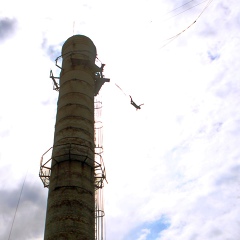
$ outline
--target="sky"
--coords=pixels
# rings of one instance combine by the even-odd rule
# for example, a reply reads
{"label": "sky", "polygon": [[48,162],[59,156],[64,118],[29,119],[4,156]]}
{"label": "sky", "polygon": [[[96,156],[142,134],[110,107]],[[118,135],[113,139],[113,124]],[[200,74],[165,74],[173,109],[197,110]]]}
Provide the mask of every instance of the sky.
{"label": "sky", "polygon": [[[98,59],[106,64],[104,74],[111,82],[105,83],[100,92],[103,104],[102,109],[104,161],[106,167],[108,184],[104,186],[106,240],[171,240],[175,239],[194,240],[240,240],[240,144],[240,69],[240,5],[238,0],[141,0],[137,1],[83,0],[63,2],[57,1],[0,0],[0,63],[1,69],[0,109],[0,240],[38,240],[43,239],[48,190],[43,185],[38,176],[41,155],[53,145],[54,128],[57,105],[58,92],[54,91],[49,74],[51,68],[56,76],[59,72],[55,64],[55,59],[60,56],[63,43],[74,34],[82,34],[91,38],[97,49]],[[130,103],[129,94],[137,104],[145,103],[137,112]],[[121,86],[122,92],[116,85]]]}

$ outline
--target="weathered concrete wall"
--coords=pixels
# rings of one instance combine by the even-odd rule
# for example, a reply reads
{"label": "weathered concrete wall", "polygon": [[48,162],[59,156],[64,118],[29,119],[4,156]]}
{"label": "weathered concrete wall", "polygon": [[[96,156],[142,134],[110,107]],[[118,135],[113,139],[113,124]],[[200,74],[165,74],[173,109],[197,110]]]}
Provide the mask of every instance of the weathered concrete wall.
{"label": "weathered concrete wall", "polygon": [[63,59],[60,77],[60,87],[54,139],[54,144],[52,158],[52,167],[49,190],[44,240],[94,240],[94,205],[95,207],[94,198],[94,75],[93,66],[95,65],[96,49],[94,45],[90,39],[81,35],[76,35],[69,38],[64,44],[62,50],[62,55]]}

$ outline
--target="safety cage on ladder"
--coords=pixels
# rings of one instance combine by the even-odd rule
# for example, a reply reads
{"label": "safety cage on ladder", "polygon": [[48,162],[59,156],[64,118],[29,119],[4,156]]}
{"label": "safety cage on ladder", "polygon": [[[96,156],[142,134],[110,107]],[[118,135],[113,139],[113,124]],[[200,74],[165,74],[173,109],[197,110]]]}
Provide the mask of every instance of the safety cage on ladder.
{"label": "safety cage on ladder", "polygon": [[[107,182],[106,177],[106,172],[104,164],[102,154],[103,156],[103,125],[101,121],[102,102],[99,101],[99,97],[95,97],[94,109],[95,107],[94,115],[95,119],[94,126],[94,137],[95,147],[94,152],[95,156],[94,160],[95,176],[95,240],[105,240],[104,219],[105,214],[104,209],[104,204],[103,193],[104,181]],[[53,159],[52,158],[52,153],[53,147],[51,147],[42,155],[40,162],[40,167],[39,176],[43,183],[44,187],[49,187],[51,176],[51,168]],[[74,156],[73,149],[76,148],[82,148],[80,147],[86,148],[87,146],[82,145],[78,144],[71,143],[65,144],[64,148],[69,148],[69,157]],[[59,145],[54,147],[60,147]],[[90,158],[88,161],[92,161]],[[91,151],[91,149],[88,150]]]}

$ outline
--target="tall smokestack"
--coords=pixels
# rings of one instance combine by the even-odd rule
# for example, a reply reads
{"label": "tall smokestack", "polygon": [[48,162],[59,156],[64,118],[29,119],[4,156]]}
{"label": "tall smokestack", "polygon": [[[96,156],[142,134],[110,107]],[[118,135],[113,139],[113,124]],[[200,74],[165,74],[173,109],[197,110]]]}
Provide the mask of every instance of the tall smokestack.
{"label": "tall smokestack", "polygon": [[[62,48],[62,63],[60,77],[60,83],[58,103],[54,139],[54,144],[52,149],[51,166],[48,171],[51,173],[49,187],[44,239],[47,240],[94,240],[95,236],[95,182],[94,143],[94,96],[97,95],[100,88],[108,79],[104,79],[102,73],[103,69],[95,65],[96,52],[96,48],[92,41],[87,37],[82,35],[75,35],[66,40]],[[44,172],[39,175],[43,179]]]}

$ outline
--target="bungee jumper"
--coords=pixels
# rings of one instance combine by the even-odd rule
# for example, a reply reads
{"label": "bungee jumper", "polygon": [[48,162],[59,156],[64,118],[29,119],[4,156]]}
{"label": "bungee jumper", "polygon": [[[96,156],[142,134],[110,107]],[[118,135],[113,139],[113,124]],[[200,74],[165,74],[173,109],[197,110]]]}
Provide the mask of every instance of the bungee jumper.
{"label": "bungee jumper", "polygon": [[132,98],[129,94],[131,101],[130,102],[136,109],[137,110],[138,110],[142,108],[140,106],[145,105],[143,104],[137,105],[132,99]]}

